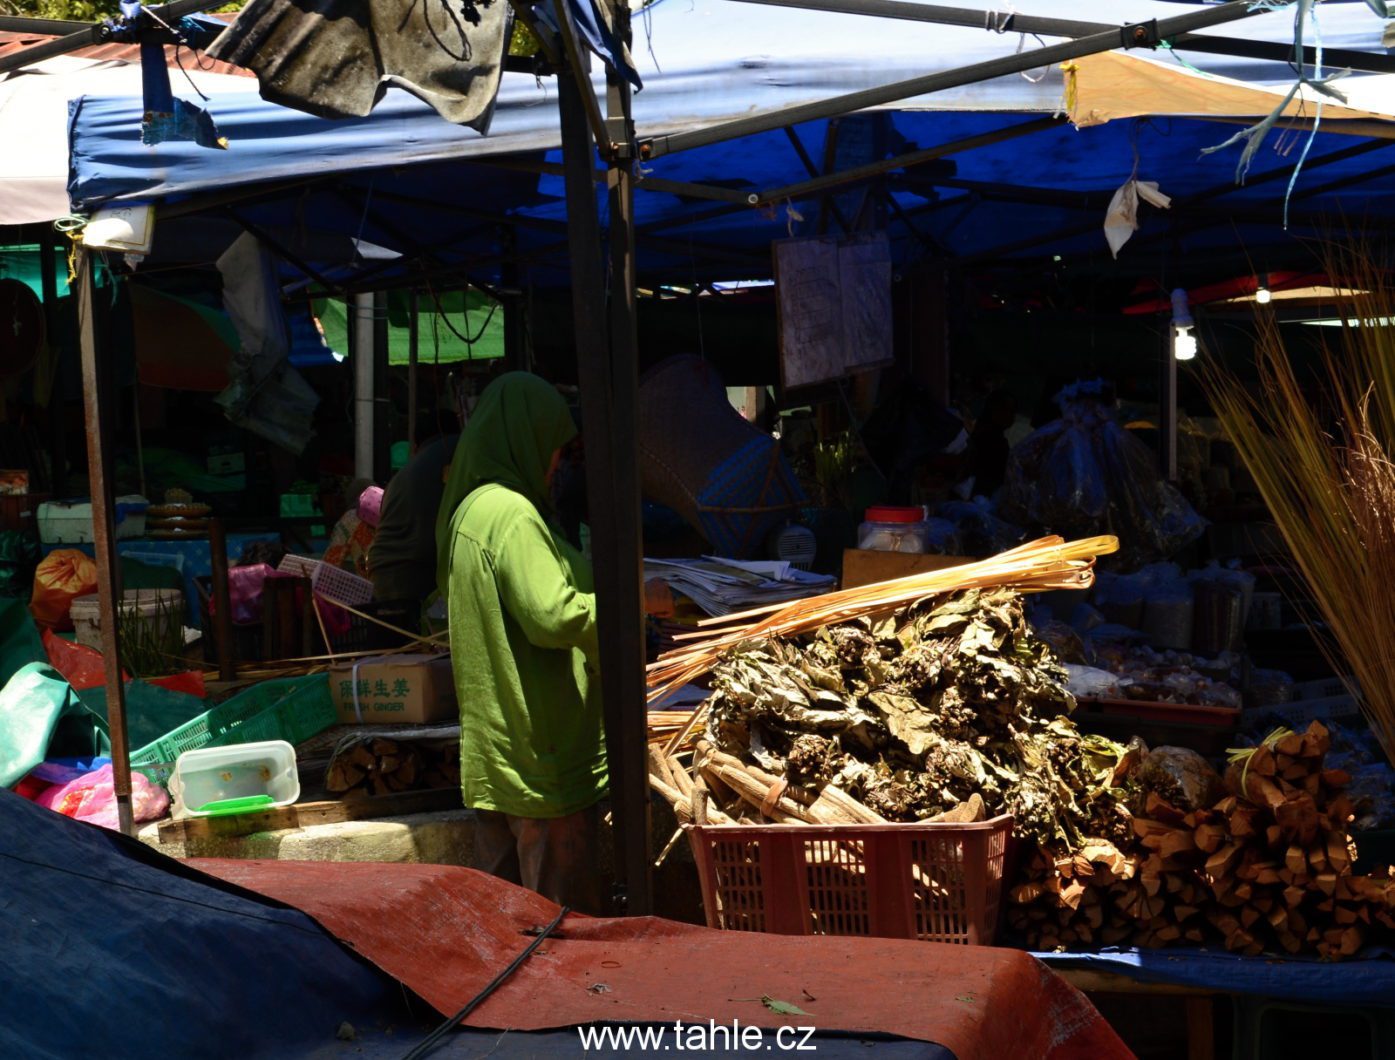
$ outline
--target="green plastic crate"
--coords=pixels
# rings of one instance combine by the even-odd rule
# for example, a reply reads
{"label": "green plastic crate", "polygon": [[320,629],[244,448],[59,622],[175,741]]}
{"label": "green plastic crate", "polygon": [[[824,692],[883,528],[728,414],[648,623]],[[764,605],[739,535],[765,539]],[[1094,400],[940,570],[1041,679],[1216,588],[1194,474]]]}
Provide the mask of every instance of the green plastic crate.
{"label": "green plastic crate", "polygon": [[263,682],[250,688],[132,753],[130,764],[155,782],[166,784],[180,755],[189,750],[267,740],[284,740],[294,746],[322,732],[338,721],[328,681],[324,674]]}

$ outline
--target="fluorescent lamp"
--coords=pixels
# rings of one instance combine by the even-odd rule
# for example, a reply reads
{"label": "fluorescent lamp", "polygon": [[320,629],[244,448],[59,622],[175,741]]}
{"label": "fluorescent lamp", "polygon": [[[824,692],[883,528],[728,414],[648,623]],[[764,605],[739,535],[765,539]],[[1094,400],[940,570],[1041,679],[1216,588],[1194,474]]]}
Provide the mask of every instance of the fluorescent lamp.
{"label": "fluorescent lamp", "polygon": [[1198,344],[1190,326],[1184,325],[1174,325],[1173,332],[1173,353],[1176,360],[1183,361],[1194,359],[1198,350]]}

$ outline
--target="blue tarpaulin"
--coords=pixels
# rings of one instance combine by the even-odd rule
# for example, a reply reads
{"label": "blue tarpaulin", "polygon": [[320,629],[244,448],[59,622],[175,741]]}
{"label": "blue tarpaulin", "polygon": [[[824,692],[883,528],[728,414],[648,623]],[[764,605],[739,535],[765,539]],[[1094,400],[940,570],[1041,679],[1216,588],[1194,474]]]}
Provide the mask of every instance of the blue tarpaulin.
{"label": "blue tarpaulin", "polygon": [[1383,949],[1367,950],[1359,958],[1335,962],[1306,958],[1269,956],[1248,957],[1219,950],[1167,948],[1163,949],[1111,949],[1093,953],[1039,953],[1033,954],[1053,969],[1080,968],[1118,975],[1138,982],[1192,987],[1224,994],[1240,994],[1295,1002],[1395,1008],[1395,954]]}
{"label": "blue tarpaulin", "polygon": [[406,1018],[402,988],[338,943],[305,914],[189,869],[123,836],[64,817],[0,790],[0,947],[5,955],[0,992],[0,1055],[38,1059],[96,1055],[115,1057],[293,1057],[344,1046],[335,1036],[343,1022],[379,1031]]}
{"label": "blue tarpaulin", "polygon": [[[233,208],[233,214],[266,226],[302,226],[344,232],[405,255],[400,262],[316,262],[332,279],[357,274],[387,281],[427,251],[435,265],[475,270],[480,279],[499,281],[500,220],[512,224],[514,244],[534,283],[566,282],[566,227],[561,177],[544,165],[560,162],[555,86],[523,75],[505,74],[490,135],[448,124],[423,103],[391,92],[370,117],[332,122],[265,103],[251,93],[216,97],[211,107],[231,146],[220,152],[177,143],[148,147],[139,143],[137,100],[80,98],[71,107],[71,190],[75,207],[86,211],[111,200],[178,202],[217,191],[223,204],[244,186],[257,200]],[[954,152],[950,160],[891,174],[888,188],[919,234],[897,216],[888,218],[899,257],[928,244],[945,256],[1106,253],[1101,227],[1110,195],[1135,172],[1174,197],[1173,217],[1187,216],[1171,252],[1253,251],[1313,233],[1319,210],[1359,218],[1395,218],[1395,184],[1389,174],[1354,183],[1389,164],[1379,150],[1392,141],[1320,131],[1297,189],[1293,230],[1282,230],[1283,174],[1298,156],[1297,132],[1269,138],[1242,189],[1234,184],[1237,149],[1200,156],[1235,133],[1235,125],[1174,115],[1077,129],[1068,124]],[[662,0],[636,17],[633,53],[645,86],[633,103],[640,138],[716,124],[749,113],[825,98],[1006,55],[1039,42],[989,30],[754,6],[725,0]],[[641,270],[689,275],[768,273],[771,240],[815,232],[820,224],[818,199],[753,209],[667,191],[641,190],[636,202]],[[988,134],[1059,111],[1068,91],[1060,69],[1040,69],[909,100],[840,121],[837,155],[842,166]],[[639,166],[640,177],[719,185],[742,193],[785,187],[810,175],[782,130],[661,157]],[[1043,1],[1018,5],[1026,13],[1113,22],[1175,16],[1187,6],[1146,0]],[[1378,51],[1382,25],[1364,4],[1323,4],[1323,45]],[[1192,53],[1178,44],[1179,59],[1210,73],[1286,89],[1294,76],[1285,64]],[[1219,28],[1217,35],[1290,42],[1293,14],[1286,8]],[[157,223],[156,254],[198,253],[174,219]],[[824,158],[830,123],[818,120],[795,128],[811,160]],[[1013,248],[1023,235],[1066,233],[1033,248]],[[1146,214],[1139,240],[1166,229],[1166,223]],[[1156,113],[1173,114],[1169,99],[1156,99]],[[1123,252],[1139,257],[1143,241]]]}

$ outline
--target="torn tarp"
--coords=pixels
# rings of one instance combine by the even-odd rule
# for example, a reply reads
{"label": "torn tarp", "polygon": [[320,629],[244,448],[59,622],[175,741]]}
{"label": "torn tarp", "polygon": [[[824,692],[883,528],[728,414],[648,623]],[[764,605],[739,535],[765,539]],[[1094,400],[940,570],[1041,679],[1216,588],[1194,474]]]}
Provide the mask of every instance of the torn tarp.
{"label": "torn tarp", "polygon": [[231,422],[297,454],[303,451],[313,434],[311,420],[319,399],[311,387],[289,363],[289,329],[281,308],[281,294],[272,260],[253,235],[244,232],[216,262],[224,283],[223,302],[240,340],[240,349],[229,366],[230,384],[216,399]]}
{"label": "torn tarp", "polygon": [[252,0],[206,54],[251,70],[257,75],[263,99],[330,119],[368,115],[390,86],[400,87],[427,102],[447,120],[488,132],[513,15],[507,0]]}

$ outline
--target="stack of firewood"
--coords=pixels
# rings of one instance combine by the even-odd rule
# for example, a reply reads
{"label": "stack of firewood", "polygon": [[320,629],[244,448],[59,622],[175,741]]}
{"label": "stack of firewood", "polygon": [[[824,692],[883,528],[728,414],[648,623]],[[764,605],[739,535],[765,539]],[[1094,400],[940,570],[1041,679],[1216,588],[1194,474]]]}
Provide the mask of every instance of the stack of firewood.
{"label": "stack of firewood", "polygon": [[332,794],[359,792],[380,796],[402,791],[458,788],[461,782],[458,742],[439,740],[400,740],[384,737],[373,737],[341,744],[330,762],[324,787]]}
{"label": "stack of firewood", "polygon": [[1314,721],[1304,733],[1281,732],[1233,758],[1225,778],[1228,794],[1208,808],[1184,812],[1153,791],[1147,796],[1143,815],[1134,817],[1135,842],[1126,849],[1095,839],[1068,853],[1037,852],[1025,871],[1025,881],[1012,890],[1009,922],[1037,949],[1053,949],[1078,945],[1159,945],[1221,941],[1228,950],[1254,955],[1264,952],[1312,952],[1329,959],[1351,956],[1374,936],[1395,931],[1395,879],[1351,875],[1355,852],[1347,830],[1353,804],[1342,791],[1351,778],[1341,770],[1323,769],[1330,740],[1326,728]]}

